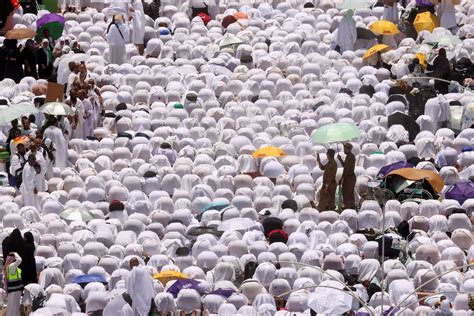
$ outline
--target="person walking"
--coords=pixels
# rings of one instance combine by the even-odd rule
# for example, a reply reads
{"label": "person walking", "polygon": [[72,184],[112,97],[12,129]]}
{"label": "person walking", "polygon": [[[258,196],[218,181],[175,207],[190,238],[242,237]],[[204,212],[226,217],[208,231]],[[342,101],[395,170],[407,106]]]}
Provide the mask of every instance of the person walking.
{"label": "person walking", "polygon": [[353,146],[349,143],[345,143],[344,146],[345,159],[344,161],[338,153],[337,157],[343,166],[343,172],[341,180],[342,189],[343,205],[343,209],[355,209],[355,201],[354,190],[356,182],[356,177],[354,172],[356,159],[352,151]]}
{"label": "person walking", "polygon": [[22,272],[19,266],[22,262],[21,257],[15,252],[10,252],[5,262],[4,269],[4,287],[7,291],[7,301],[6,316],[20,316],[20,309],[21,297],[23,289],[22,276]]}
{"label": "person walking", "polygon": [[109,25],[107,29],[107,33],[106,37],[109,44],[109,60],[111,64],[116,64],[120,65],[126,62],[126,44],[129,43],[130,36],[128,27],[123,23],[123,17],[119,15],[114,15],[112,21]]}
{"label": "person walking", "polygon": [[34,238],[32,233],[28,231],[24,234],[25,246],[23,258],[21,266],[22,270],[22,278],[23,286],[33,283],[38,283],[36,268],[35,253],[35,249]]}
{"label": "person walking", "polygon": [[335,210],[335,194],[337,186],[336,180],[337,164],[334,158],[336,152],[332,149],[328,149],[326,156],[327,156],[328,161],[324,166],[321,162],[319,154],[317,156],[317,161],[319,165],[320,169],[324,171],[323,176],[323,182],[322,187],[320,191],[319,198],[318,211]]}

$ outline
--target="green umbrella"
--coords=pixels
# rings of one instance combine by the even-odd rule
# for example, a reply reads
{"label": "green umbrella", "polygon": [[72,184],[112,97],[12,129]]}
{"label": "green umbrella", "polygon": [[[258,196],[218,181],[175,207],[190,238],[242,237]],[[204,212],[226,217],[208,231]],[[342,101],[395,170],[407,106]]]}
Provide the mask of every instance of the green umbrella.
{"label": "green umbrella", "polygon": [[312,136],[312,142],[318,144],[328,144],[338,142],[344,142],[356,138],[360,137],[360,132],[357,126],[353,124],[345,123],[332,123],[334,124],[329,124],[317,129],[315,133]]}
{"label": "green umbrella", "polygon": [[38,109],[33,106],[32,104],[26,103],[21,103],[19,104],[13,105],[6,109],[2,111],[0,111],[0,125],[4,125],[27,114],[37,113]]}
{"label": "green umbrella", "polygon": [[90,221],[95,218],[87,211],[82,209],[76,208],[68,208],[70,209],[66,209],[59,214],[62,219],[70,221],[79,221],[86,222]]}
{"label": "green umbrella", "polygon": [[336,5],[338,8],[342,9],[346,9],[355,10],[361,8],[367,8],[370,6],[369,5],[366,0],[344,0]]}
{"label": "green umbrella", "polygon": [[64,103],[60,102],[51,102],[45,104],[41,107],[40,107],[39,111],[50,115],[73,115],[76,113],[75,112],[71,107]]}
{"label": "green umbrella", "polygon": [[241,39],[235,36],[227,35],[226,34],[219,42],[219,48],[230,47],[228,46],[238,45],[243,43]]}

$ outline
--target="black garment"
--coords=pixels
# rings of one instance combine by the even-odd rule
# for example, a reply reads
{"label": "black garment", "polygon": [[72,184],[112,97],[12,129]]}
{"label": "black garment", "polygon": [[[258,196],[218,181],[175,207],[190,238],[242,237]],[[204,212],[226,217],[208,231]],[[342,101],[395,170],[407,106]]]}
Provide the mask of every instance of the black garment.
{"label": "black garment", "polygon": [[[449,60],[444,56],[439,55],[434,61],[432,67],[428,67],[428,70],[433,70],[431,75],[432,77],[446,80],[450,80],[450,67]],[[448,92],[449,82],[441,81],[436,79],[434,86],[437,91],[442,94],[447,94]]]}
{"label": "black garment", "polygon": [[38,72],[38,77],[42,79],[47,79],[51,76],[53,69],[52,61],[48,64],[47,59],[48,61],[48,56],[46,52],[41,47],[37,52]]}
{"label": "black garment", "polygon": [[2,242],[2,255],[5,261],[8,255],[11,251],[11,241],[9,236],[6,236]]}
{"label": "black garment", "polygon": [[276,230],[282,230],[283,228],[283,223],[281,219],[274,217],[267,217],[262,223],[262,225],[264,229],[264,233],[265,237],[268,237],[268,235],[271,231]]}
{"label": "black garment", "polygon": [[4,76],[6,65],[6,50],[5,46],[1,46],[0,49],[0,80],[2,80],[5,78]]}
{"label": "black garment", "polygon": [[24,72],[25,76],[30,76],[36,79],[38,78],[37,65],[37,58],[36,53],[27,47],[22,50],[21,55],[21,59],[24,66]]}
{"label": "black garment", "polygon": [[19,229],[14,229],[10,235],[10,239],[9,244],[10,242],[10,248],[9,252],[15,252],[19,254],[23,261],[24,256],[25,246],[25,242],[23,238]]}
{"label": "black garment", "polygon": [[17,45],[17,40],[7,40],[7,38],[4,42],[5,50],[5,63],[4,78],[9,78],[13,79],[18,84],[24,76],[22,65],[22,61],[20,55],[20,51]]}
{"label": "black garment", "polygon": [[160,0],[155,0],[148,4],[145,4],[144,7],[144,13],[154,20],[155,20],[159,17],[161,2]]}
{"label": "black garment", "polygon": [[26,1],[20,1],[20,5],[22,6],[24,15],[25,14],[28,13],[32,14],[37,15],[38,11],[37,8],[37,4],[35,0],[28,0]]}
{"label": "black garment", "polygon": [[24,255],[22,258],[22,262],[20,265],[20,269],[22,269],[22,277],[23,285],[25,286],[31,283],[37,283],[36,263],[35,260],[35,249],[34,240],[33,236],[31,232],[26,232],[24,236],[25,240],[25,246]]}
{"label": "black garment", "polygon": [[5,26],[8,16],[13,12],[14,8],[10,0],[3,0],[1,1],[0,2],[0,29],[1,29]]}

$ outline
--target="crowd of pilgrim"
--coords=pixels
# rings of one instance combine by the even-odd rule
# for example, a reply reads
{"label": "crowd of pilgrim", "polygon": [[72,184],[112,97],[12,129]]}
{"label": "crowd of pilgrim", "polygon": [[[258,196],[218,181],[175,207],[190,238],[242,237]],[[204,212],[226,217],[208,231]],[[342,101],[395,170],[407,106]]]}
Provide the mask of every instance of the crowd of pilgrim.
{"label": "crowd of pilgrim", "polygon": [[[218,1],[141,1],[61,0],[58,10],[65,20],[63,36],[55,40],[46,30],[38,39],[10,40],[0,36],[0,107],[5,108],[25,101],[41,107],[50,82],[64,84],[65,101],[75,112],[70,116],[28,114],[1,127],[5,152],[5,183],[0,189],[1,238],[4,262],[2,300],[8,315],[244,315],[315,315],[333,309],[335,314],[372,315],[471,315],[474,307],[474,273],[468,265],[474,258],[472,226],[473,198],[461,202],[443,198],[416,203],[391,200],[382,206],[376,201],[359,202],[359,197],[383,166],[399,161],[411,161],[417,168],[438,172],[447,186],[462,180],[471,181],[474,174],[474,95],[469,88],[473,84],[474,30],[474,5],[471,1],[383,0],[355,10],[339,9],[337,0]],[[360,138],[331,149],[311,143],[311,135],[319,127],[336,122],[355,123],[361,131]],[[35,29],[36,19],[46,13],[33,0],[21,2],[9,18],[14,27]],[[403,30],[401,34],[360,39],[357,31],[380,19],[391,21]],[[397,111],[415,114],[421,132],[412,140],[403,125],[387,126],[387,117]],[[424,62],[410,50],[432,36],[455,36],[462,40],[428,51]],[[431,12],[440,18],[440,28],[412,34],[407,26],[421,12]],[[384,233],[404,240],[402,251],[380,253],[380,245],[373,237]],[[265,145],[280,147],[288,156],[253,159],[252,152]],[[348,308],[336,298],[325,308],[321,299],[334,288],[352,295]],[[87,210],[93,220],[65,220],[58,215],[66,209]],[[464,107],[460,130],[450,128],[450,103]],[[362,59],[366,50],[378,42],[390,45],[391,51]],[[102,282],[75,283],[75,278],[84,274],[100,276]],[[167,272],[181,276],[179,280],[163,280],[152,276]],[[438,295],[435,300],[420,302],[417,293]],[[342,203],[337,203],[336,186],[343,183]],[[227,36],[241,41],[230,45],[218,45]],[[209,205],[228,207],[201,212]]]}

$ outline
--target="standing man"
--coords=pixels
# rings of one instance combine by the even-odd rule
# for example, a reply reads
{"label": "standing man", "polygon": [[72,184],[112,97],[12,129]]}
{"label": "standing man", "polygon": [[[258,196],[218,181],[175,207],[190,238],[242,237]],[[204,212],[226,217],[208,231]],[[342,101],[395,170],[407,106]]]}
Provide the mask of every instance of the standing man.
{"label": "standing man", "polygon": [[109,62],[112,64],[116,64],[121,65],[126,62],[126,44],[129,43],[130,37],[130,33],[128,28],[123,22],[125,21],[121,15],[114,15],[112,21],[109,25],[107,29],[107,33],[106,38],[109,45]]}
{"label": "standing man", "polygon": [[323,182],[322,187],[320,191],[318,209],[320,211],[331,210],[335,210],[335,194],[337,186],[336,180],[337,164],[334,158],[336,152],[332,149],[328,149],[327,156],[328,161],[325,166],[321,162],[319,154],[317,156],[317,161],[319,165],[320,169],[324,171],[323,178]]}
{"label": "standing man", "polygon": [[41,168],[39,164],[36,160],[35,154],[30,154],[28,157],[28,161],[25,165],[23,169],[22,176],[22,183],[20,187],[20,190],[23,201],[24,206],[32,206],[38,208],[39,204],[37,195],[39,191],[40,185],[39,183],[45,181],[44,176],[41,175]]}
{"label": "standing man", "polygon": [[129,10],[133,13],[129,18],[134,20],[132,21],[133,27],[131,34],[131,40],[134,45],[136,45],[140,55],[143,55],[144,51],[144,46],[145,24],[145,16],[143,7],[142,0],[134,0],[132,4],[134,6]]}
{"label": "standing man", "polygon": [[54,62],[52,51],[51,51],[48,39],[47,40],[46,38],[42,40],[41,47],[37,52],[38,66],[38,75],[40,79],[47,79],[51,76],[53,69],[53,60]]}
{"label": "standing man", "polygon": [[356,159],[354,155],[351,151],[353,146],[349,143],[344,143],[344,152],[347,157],[343,161],[339,153],[337,157],[343,166],[343,172],[341,182],[342,186],[343,204],[343,209],[355,209],[355,204],[354,189],[356,182],[356,177],[354,172]]}

